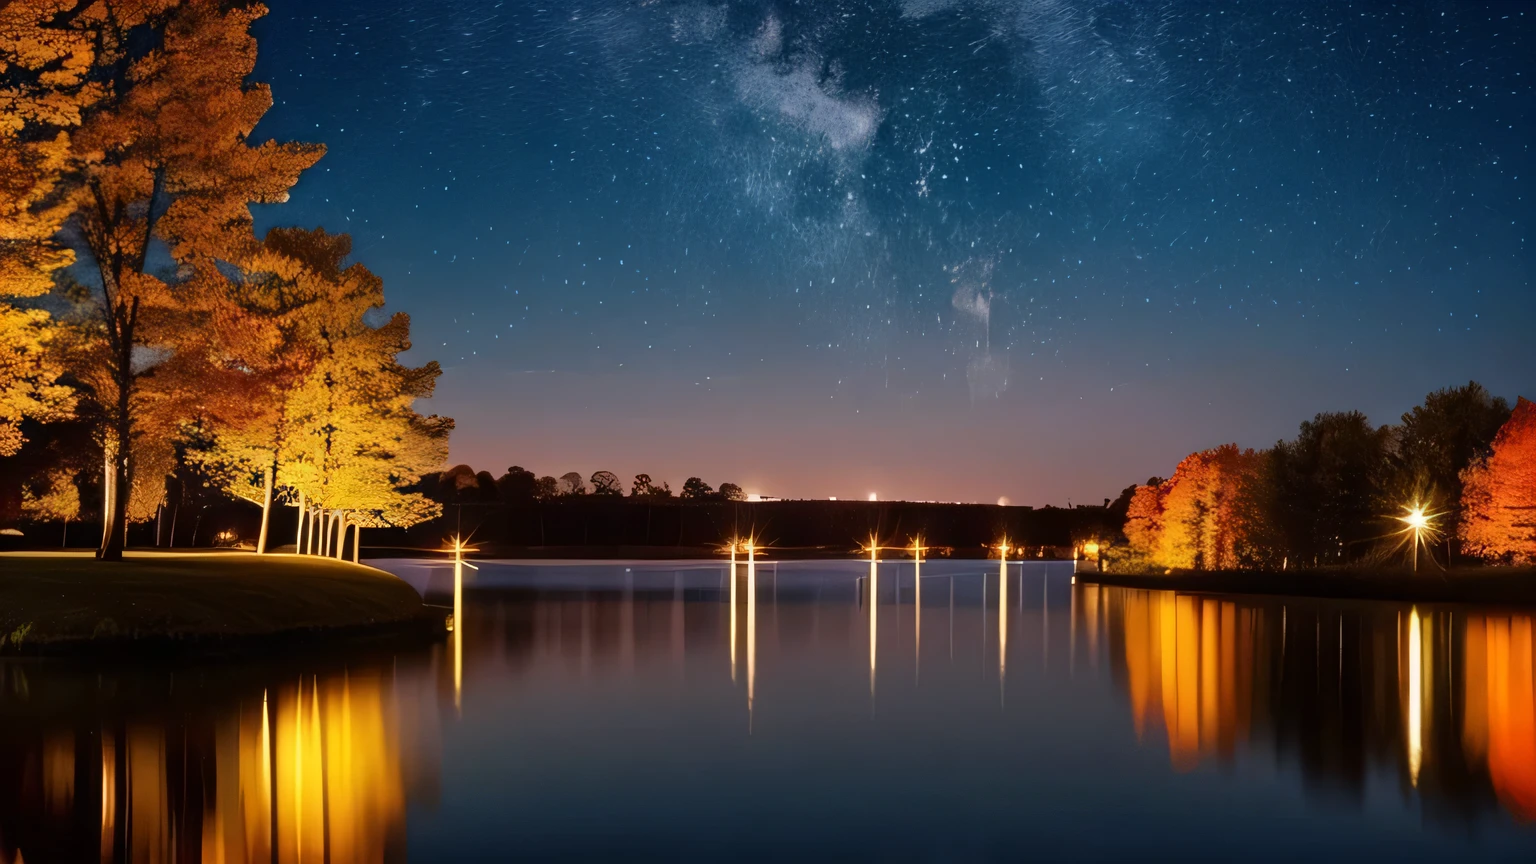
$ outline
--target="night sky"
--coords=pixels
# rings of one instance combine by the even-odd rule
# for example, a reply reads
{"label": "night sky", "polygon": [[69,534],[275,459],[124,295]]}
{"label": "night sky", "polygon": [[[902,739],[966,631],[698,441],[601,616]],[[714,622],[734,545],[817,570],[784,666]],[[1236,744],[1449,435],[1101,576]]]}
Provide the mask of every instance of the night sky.
{"label": "night sky", "polygon": [[1529,265],[1536,116],[1536,6],[1524,3],[1148,2],[1138,0],[808,0],[799,3],[269,0],[256,76],[277,99],[257,137],[324,142],[330,152],[260,224],[304,224],[353,234],[355,257],[384,278],[390,308],[412,314],[416,362],[438,358],[445,370],[427,410],[457,418],[450,459],[498,474],[514,462],[542,474],[644,471],[678,489],[690,474],[779,496],[1094,504],[1153,474],[1166,476],[1184,453],[1229,441],[1263,448],[1321,410],[1363,409],[1376,423],[1392,422],[1431,390],[1477,378],[1498,395],[1536,397],[1536,298]]}

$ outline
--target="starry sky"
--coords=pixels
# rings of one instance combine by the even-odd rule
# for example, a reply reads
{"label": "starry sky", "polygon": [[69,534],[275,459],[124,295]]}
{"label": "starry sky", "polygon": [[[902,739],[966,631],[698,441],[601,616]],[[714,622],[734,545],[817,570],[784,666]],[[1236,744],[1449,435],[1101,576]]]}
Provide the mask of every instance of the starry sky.
{"label": "starry sky", "polygon": [[688,475],[781,497],[867,497],[1052,504],[1095,503],[1209,445],[1268,446],[1318,411],[1358,409],[1390,423],[1432,389],[1478,379],[1499,395],[1536,397],[1536,298],[1529,265],[1536,116],[1536,8],[1523,3],[1167,2],[1120,0],[821,0],[721,3],[656,0],[268,0],[256,73],[276,98],[256,137],[324,142],[330,150],[284,204],[261,209],[258,225],[299,224],[352,233],[355,257],[384,278],[390,308],[412,314],[415,362],[438,359],[445,370],[427,410],[457,418],[450,459],[498,474],[514,463],[543,474],[644,471],[678,489]]}

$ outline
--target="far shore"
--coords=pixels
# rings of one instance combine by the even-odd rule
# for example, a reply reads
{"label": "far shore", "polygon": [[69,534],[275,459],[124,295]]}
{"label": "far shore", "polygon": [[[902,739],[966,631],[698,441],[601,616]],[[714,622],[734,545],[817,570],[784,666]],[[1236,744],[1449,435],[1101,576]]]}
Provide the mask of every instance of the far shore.
{"label": "far shore", "polygon": [[415,589],[401,579],[373,567],[311,556],[213,551],[129,551],[122,562],[100,562],[89,552],[52,552],[0,553],[0,654],[196,653],[201,655],[262,653],[335,640],[363,640],[443,633],[443,616],[425,607]]}
{"label": "far shore", "polygon": [[1448,570],[1422,569],[1416,574],[1404,568],[1350,568],[1280,571],[1177,571],[1167,574],[1098,573],[1084,568],[1076,575],[1077,582],[1137,589],[1167,590],[1196,593],[1291,596],[1331,599],[1396,601],[1401,602],[1536,605],[1536,567],[1467,567]]}

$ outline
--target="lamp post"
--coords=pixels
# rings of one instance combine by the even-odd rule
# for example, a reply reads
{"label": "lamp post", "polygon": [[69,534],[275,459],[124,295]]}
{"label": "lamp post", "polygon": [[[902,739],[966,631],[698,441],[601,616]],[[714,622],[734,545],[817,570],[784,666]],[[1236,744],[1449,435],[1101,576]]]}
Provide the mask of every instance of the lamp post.
{"label": "lamp post", "polygon": [[1424,511],[1422,506],[1416,504],[1407,509],[1406,514],[1398,518],[1406,525],[1405,532],[1410,532],[1412,536],[1412,571],[1417,574],[1418,550],[1424,534],[1431,530],[1430,518]]}
{"label": "lamp post", "polygon": [[454,555],[454,605],[452,630],[454,635],[454,671],[455,709],[461,711],[462,676],[463,666],[462,646],[463,640],[463,569],[467,566],[472,569],[479,569],[464,560],[463,554],[476,549],[466,546],[460,536],[455,535],[448,551],[452,551]]}

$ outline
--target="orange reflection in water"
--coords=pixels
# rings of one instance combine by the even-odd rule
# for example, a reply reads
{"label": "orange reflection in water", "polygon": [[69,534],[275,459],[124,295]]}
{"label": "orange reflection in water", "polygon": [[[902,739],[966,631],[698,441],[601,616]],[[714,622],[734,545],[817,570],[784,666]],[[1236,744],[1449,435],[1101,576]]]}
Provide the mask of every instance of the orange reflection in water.
{"label": "orange reflection in water", "polygon": [[[1288,605],[1248,598],[1229,600],[1161,592],[1108,589],[1109,639],[1119,677],[1127,693],[1138,740],[1162,730],[1174,769],[1187,772],[1211,757],[1224,761],[1255,737],[1302,760],[1302,770],[1329,772],[1348,783],[1359,783],[1367,761],[1387,760],[1401,771],[1404,784],[1432,800],[1465,799],[1472,792],[1463,778],[1483,777],[1506,812],[1523,821],[1536,821],[1536,618],[1522,614],[1467,614],[1455,609],[1299,601]],[[1084,632],[1092,634],[1091,604],[1084,602]]]}
{"label": "orange reflection in water", "polygon": [[1536,671],[1533,667],[1533,618],[1522,616],[1468,616],[1465,626],[1463,676],[1465,692],[1462,744],[1469,762],[1485,761],[1493,789],[1506,808],[1523,821],[1536,821]]}
{"label": "orange reflection in water", "polygon": [[1127,680],[1137,736],[1142,738],[1150,727],[1160,726],[1165,730],[1174,768],[1188,771],[1209,755],[1230,756],[1235,742],[1247,733],[1252,680],[1238,647],[1251,644],[1252,615],[1229,602],[1158,592],[1125,592],[1123,615]]}

